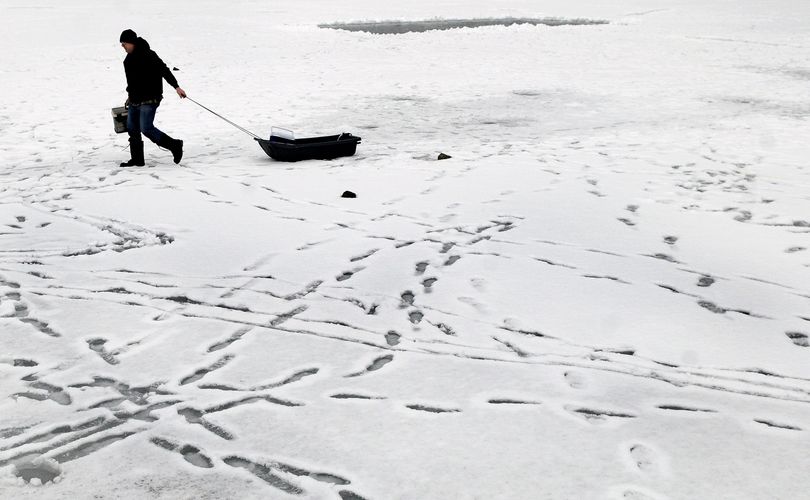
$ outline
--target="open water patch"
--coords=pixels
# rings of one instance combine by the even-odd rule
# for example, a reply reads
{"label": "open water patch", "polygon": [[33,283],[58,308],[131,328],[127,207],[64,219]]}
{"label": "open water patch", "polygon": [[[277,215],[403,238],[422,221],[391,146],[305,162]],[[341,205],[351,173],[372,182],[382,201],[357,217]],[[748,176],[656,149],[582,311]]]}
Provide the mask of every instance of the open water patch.
{"label": "open water patch", "polygon": [[461,28],[478,28],[488,26],[538,25],[553,26],[584,26],[610,24],[608,20],[588,19],[582,18],[568,19],[555,17],[535,18],[521,18],[507,17],[505,18],[451,19],[436,19],[416,21],[392,21],[339,23],[319,24],[319,28],[371,33],[376,34],[399,34],[440,30],[447,30]]}

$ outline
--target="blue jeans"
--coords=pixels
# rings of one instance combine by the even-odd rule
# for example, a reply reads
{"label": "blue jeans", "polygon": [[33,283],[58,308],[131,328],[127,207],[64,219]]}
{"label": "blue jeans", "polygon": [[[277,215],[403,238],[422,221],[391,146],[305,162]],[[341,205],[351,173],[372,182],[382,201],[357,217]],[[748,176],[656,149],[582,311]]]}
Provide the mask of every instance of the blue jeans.
{"label": "blue jeans", "polygon": [[160,104],[143,104],[139,105],[130,105],[128,109],[127,124],[127,129],[132,140],[140,140],[141,133],[155,143],[159,143],[162,138],[165,134],[155,127],[153,123],[157,109]]}

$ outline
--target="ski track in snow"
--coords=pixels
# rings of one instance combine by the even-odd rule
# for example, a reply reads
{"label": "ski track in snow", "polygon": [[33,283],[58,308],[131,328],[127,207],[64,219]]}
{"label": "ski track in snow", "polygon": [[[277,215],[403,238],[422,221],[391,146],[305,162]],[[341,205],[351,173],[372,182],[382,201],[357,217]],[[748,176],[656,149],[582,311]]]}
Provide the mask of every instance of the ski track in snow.
{"label": "ski track in snow", "polygon": [[[450,494],[515,499],[543,489],[567,497],[655,498],[750,493],[752,471],[791,476],[804,491],[810,484],[796,476],[810,439],[810,316],[807,146],[789,138],[807,131],[808,106],[787,102],[788,91],[808,77],[770,45],[740,38],[692,35],[705,28],[665,27],[720,61],[743,49],[746,57],[722,68],[747,75],[734,94],[719,69],[714,83],[691,82],[653,110],[659,78],[676,79],[690,61],[669,47],[671,61],[643,79],[649,87],[638,107],[620,92],[639,69],[610,51],[623,72],[598,65],[593,82],[613,85],[603,95],[571,86],[553,69],[550,87],[519,76],[515,82],[480,80],[481,93],[458,90],[440,65],[416,74],[410,88],[396,77],[369,84],[361,97],[338,86],[334,96],[306,83],[322,113],[292,110],[286,119],[304,128],[318,117],[329,128],[351,124],[364,139],[357,156],[328,162],[278,163],[192,127],[197,121],[166,104],[165,124],[187,132],[187,158],[176,168],[153,147],[148,168],[115,169],[121,151],[110,147],[76,144],[57,134],[53,148],[71,152],[71,162],[56,162],[36,131],[56,128],[43,114],[22,118],[22,104],[0,108],[0,120],[11,123],[0,149],[8,158],[0,167],[0,490],[20,498],[33,497],[26,483],[48,482],[53,498],[82,491],[82,475],[107,462],[120,473],[113,484],[137,484],[135,496],[160,497],[163,491],[145,486],[132,464],[142,459],[161,463],[160,477],[198,472],[190,487],[215,496],[389,499],[393,488],[404,498],[447,498]],[[578,55],[615,36],[621,44],[637,48],[648,24],[668,15],[666,9],[622,14],[621,22],[575,42],[562,31],[525,27],[379,38],[308,32],[319,48],[337,41],[396,73],[377,49],[357,49],[358,40],[375,40],[379,47],[406,52],[426,36],[549,37],[559,50],[572,42]],[[573,454],[578,466],[610,473],[600,490],[575,489],[529,472],[539,466],[565,479],[566,456],[540,446],[549,441]],[[741,468],[734,482],[715,469],[717,482],[689,465],[703,460]],[[286,33],[299,42],[306,30],[286,12]],[[763,72],[781,81],[773,100],[763,94]],[[502,491],[503,463],[520,465],[508,491]],[[705,442],[741,442],[706,458]],[[453,44],[447,50],[471,65],[470,56]],[[436,474],[458,461],[445,484]],[[436,479],[433,488],[413,483],[414,477]],[[338,197],[345,188],[359,193],[354,201]],[[321,58],[296,47],[306,62]],[[751,125],[760,122],[770,131],[757,135]],[[758,455],[749,465],[740,451]],[[214,484],[234,480],[233,491]],[[453,156],[438,162],[433,150]]]}

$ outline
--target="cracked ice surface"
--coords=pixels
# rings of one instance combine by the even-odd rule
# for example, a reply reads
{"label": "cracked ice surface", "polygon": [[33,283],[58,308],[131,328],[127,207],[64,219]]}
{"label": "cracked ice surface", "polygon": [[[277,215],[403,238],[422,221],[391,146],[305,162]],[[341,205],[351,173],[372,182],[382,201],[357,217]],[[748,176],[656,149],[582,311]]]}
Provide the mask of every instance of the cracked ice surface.
{"label": "cracked ice surface", "polygon": [[[810,419],[810,219],[808,137],[806,6],[784,1],[708,6],[701,2],[545,2],[542,7],[521,0],[456,4],[301,1],[294,7],[241,0],[227,4],[150,1],[131,6],[10,1],[1,8],[0,40],[5,48],[0,74],[0,497],[17,498],[357,498],[797,498],[806,494]],[[238,130],[167,92],[156,125],[187,142],[181,166],[149,143],[145,168],[119,169],[126,138],[113,134],[107,109],[122,102],[124,82],[116,36],[129,26],[151,41],[191,96],[256,132],[283,125],[303,136],[349,131],[364,138],[356,156],[325,162],[275,163]],[[505,26],[387,35],[317,29],[319,23],[509,18],[606,19],[599,26]]]}

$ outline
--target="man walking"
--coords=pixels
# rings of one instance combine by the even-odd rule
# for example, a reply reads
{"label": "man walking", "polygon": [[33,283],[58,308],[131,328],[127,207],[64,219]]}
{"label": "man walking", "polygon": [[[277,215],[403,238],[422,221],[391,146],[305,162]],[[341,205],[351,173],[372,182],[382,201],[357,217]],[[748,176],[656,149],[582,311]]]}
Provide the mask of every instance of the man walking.
{"label": "man walking", "polygon": [[128,104],[127,129],[129,134],[131,157],[129,161],[121,163],[120,167],[145,166],[144,145],[141,137],[141,133],[159,146],[167,149],[172,153],[174,162],[179,163],[183,154],[183,141],[173,139],[155,127],[153,123],[157,109],[163,97],[163,89],[162,80],[165,79],[176,91],[181,98],[187,97],[185,91],[179,87],[177,80],[167,66],[151,48],[147,41],[140,37],[130,28],[121,33],[120,42],[127,54],[124,61],[124,66],[127,80]]}

